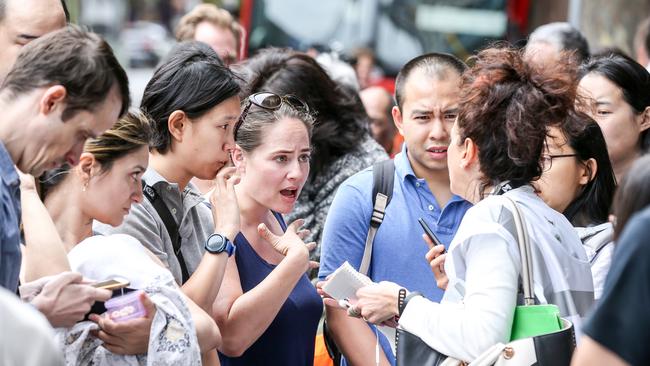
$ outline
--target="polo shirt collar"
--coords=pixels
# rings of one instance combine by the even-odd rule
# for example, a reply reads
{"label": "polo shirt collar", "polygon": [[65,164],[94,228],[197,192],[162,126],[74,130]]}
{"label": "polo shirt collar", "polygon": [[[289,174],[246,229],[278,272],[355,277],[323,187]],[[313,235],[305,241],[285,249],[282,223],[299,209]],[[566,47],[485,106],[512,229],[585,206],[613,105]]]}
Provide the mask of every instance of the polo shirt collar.
{"label": "polo shirt collar", "polygon": [[415,179],[418,179],[413,170],[410,162],[408,158],[407,151],[406,143],[402,144],[401,152],[397,154],[394,158],[395,169],[398,177],[404,181],[408,178],[407,177],[411,176]]}
{"label": "polo shirt collar", "polygon": [[2,180],[4,180],[7,185],[12,186],[16,186],[20,184],[20,180],[13,161],[10,156],[3,143],[0,141],[0,173]]}

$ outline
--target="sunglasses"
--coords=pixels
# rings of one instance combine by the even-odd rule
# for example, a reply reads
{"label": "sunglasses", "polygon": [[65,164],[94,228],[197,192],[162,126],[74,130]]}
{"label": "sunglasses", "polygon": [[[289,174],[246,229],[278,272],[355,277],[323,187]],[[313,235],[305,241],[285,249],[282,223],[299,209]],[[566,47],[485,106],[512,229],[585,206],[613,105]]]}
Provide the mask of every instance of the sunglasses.
{"label": "sunglasses", "polygon": [[267,92],[261,92],[250,95],[248,101],[241,114],[239,119],[235,125],[234,130],[234,139],[237,140],[237,134],[247,115],[252,105],[268,110],[277,110],[285,103],[294,109],[302,112],[309,113],[309,109],[306,103],[297,97],[289,94],[288,95],[280,96],[276,94]]}

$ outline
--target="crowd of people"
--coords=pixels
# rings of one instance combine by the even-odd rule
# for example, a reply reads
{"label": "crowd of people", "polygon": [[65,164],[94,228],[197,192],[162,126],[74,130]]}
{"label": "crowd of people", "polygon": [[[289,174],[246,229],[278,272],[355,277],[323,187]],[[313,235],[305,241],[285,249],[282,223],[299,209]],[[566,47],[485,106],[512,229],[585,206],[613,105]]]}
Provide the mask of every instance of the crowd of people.
{"label": "crowd of people", "polygon": [[[326,363],[340,365],[395,365],[395,328],[407,331],[441,354],[468,363],[494,345],[509,342],[516,307],[521,304],[522,261],[514,205],[530,242],[534,272],[533,303],[556,305],[560,315],[573,325],[577,343],[572,365],[641,365],[650,362],[648,328],[650,248],[644,241],[650,233],[650,160],[645,154],[650,143],[650,76],[639,51],[639,63],[616,49],[592,54],[581,32],[565,23],[547,24],[533,33],[523,50],[504,44],[486,46],[467,63],[448,53],[419,54],[400,69],[392,93],[364,79],[349,83],[349,67],[290,49],[269,48],[243,60],[244,29],[227,12],[212,5],[201,4],[180,20],[177,30],[178,43],[156,69],[137,107],[131,106],[127,76],[108,43],[96,34],[69,23],[65,0],[0,0],[0,108],[6,113],[0,125],[0,314],[2,326],[0,363],[6,365],[310,365],[322,362],[317,351],[327,342]],[[339,301],[327,293],[332,275],[346,262],[366,275],[371,283],[356,290],[355,298]],[[376,190],[380,172],[389,191]],[[418,220],[431,227],[433,238],[424,233]],[[650,38],[641,27],[638,37]],[[324,315],[324,339],[319,329]]]}

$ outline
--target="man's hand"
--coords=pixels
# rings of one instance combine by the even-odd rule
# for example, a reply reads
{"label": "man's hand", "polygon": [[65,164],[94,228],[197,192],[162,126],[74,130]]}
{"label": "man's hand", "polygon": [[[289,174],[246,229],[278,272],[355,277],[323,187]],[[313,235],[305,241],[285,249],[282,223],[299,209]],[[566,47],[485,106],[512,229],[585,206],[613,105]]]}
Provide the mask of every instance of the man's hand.
{"label": "man's hand", "polygon": [[151,326],[156,309],[154,305],[146,294],[142,293],[140,299],[145,308],[146,312],[145,317],[129,320],[122,322],[115,322],[110,319],[108,315],[102,316],[95,314],[91,314],[89,319],[99,325],[100,329],[95,334],[98,338],[104,342],[104,347],[112,353],[124,355],[134,355],[147,353]]}
{"label": "man's hand", "polygon": [[[97,288],[81,283],[83,278],[80,273],[68,272],[62,272],[64,273],[35,281],[35,287],[42,285],[40,292],[30,301],[40,312],[44,314],[53,327],[71,327],[77,322],[82,320],[95,301],[105,301],[111,298],[111,291]],[[30,290],[38,292],[38,290],[33,288]],[[28,282],[26,288],[30,287]]]}
{"label": "man's hand", "polygon": [[226,236],[229,240],[234,241],[235,236],[240,232],[240,213],[234,186],[240,182],[240,176],[234,167],[225,167],[220,170],[215,179],[215,185],[210,196],[211,207],[215,229],[215,232]]}

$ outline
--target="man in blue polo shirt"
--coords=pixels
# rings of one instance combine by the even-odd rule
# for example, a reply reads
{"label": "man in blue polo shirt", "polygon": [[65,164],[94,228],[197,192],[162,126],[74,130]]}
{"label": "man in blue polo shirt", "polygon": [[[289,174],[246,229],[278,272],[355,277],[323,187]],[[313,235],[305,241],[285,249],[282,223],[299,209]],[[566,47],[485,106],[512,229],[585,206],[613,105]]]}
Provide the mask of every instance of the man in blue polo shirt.
{"label": "man in blue polo shirt", "polygon": [[[431,300],[440,301],[444,292],[437,287],[434,276],[425,257],[428,247],[422,238],[423,231],[417,223],[418,218],[422,217],[446,246],[450,243],[465,212],[470,207],[469,203],[451,193],[447,165],[447,149],[450,138],[450,131],[457,116],[460,80],[466,65],[452,55],[434,53],[420,56],[408,62],[397,75],[395,97],[397,105],[392,112],[395,123],[405,142],[400,153],[394,158],[395,170],[392,198],[374,240],[372,258],[368,275],[374,281],[396,281],[408,288],[422,293]],[[324,279],[346,261],[356,268],[360,267],[373,206],[372,201],[373,179],[372,167],[351,177],[340,186],[326,220],[323,237],[319,279]],[[349,317],[341,308],[327,307],[326,312],[329,330],[345,358],[341,364],[363,364],[375,358],[376,333],[362,320]],[[380,364],[395,364],[395,359],[387,339],[379,332],[381,344],[384,351],[380,356]]]}

